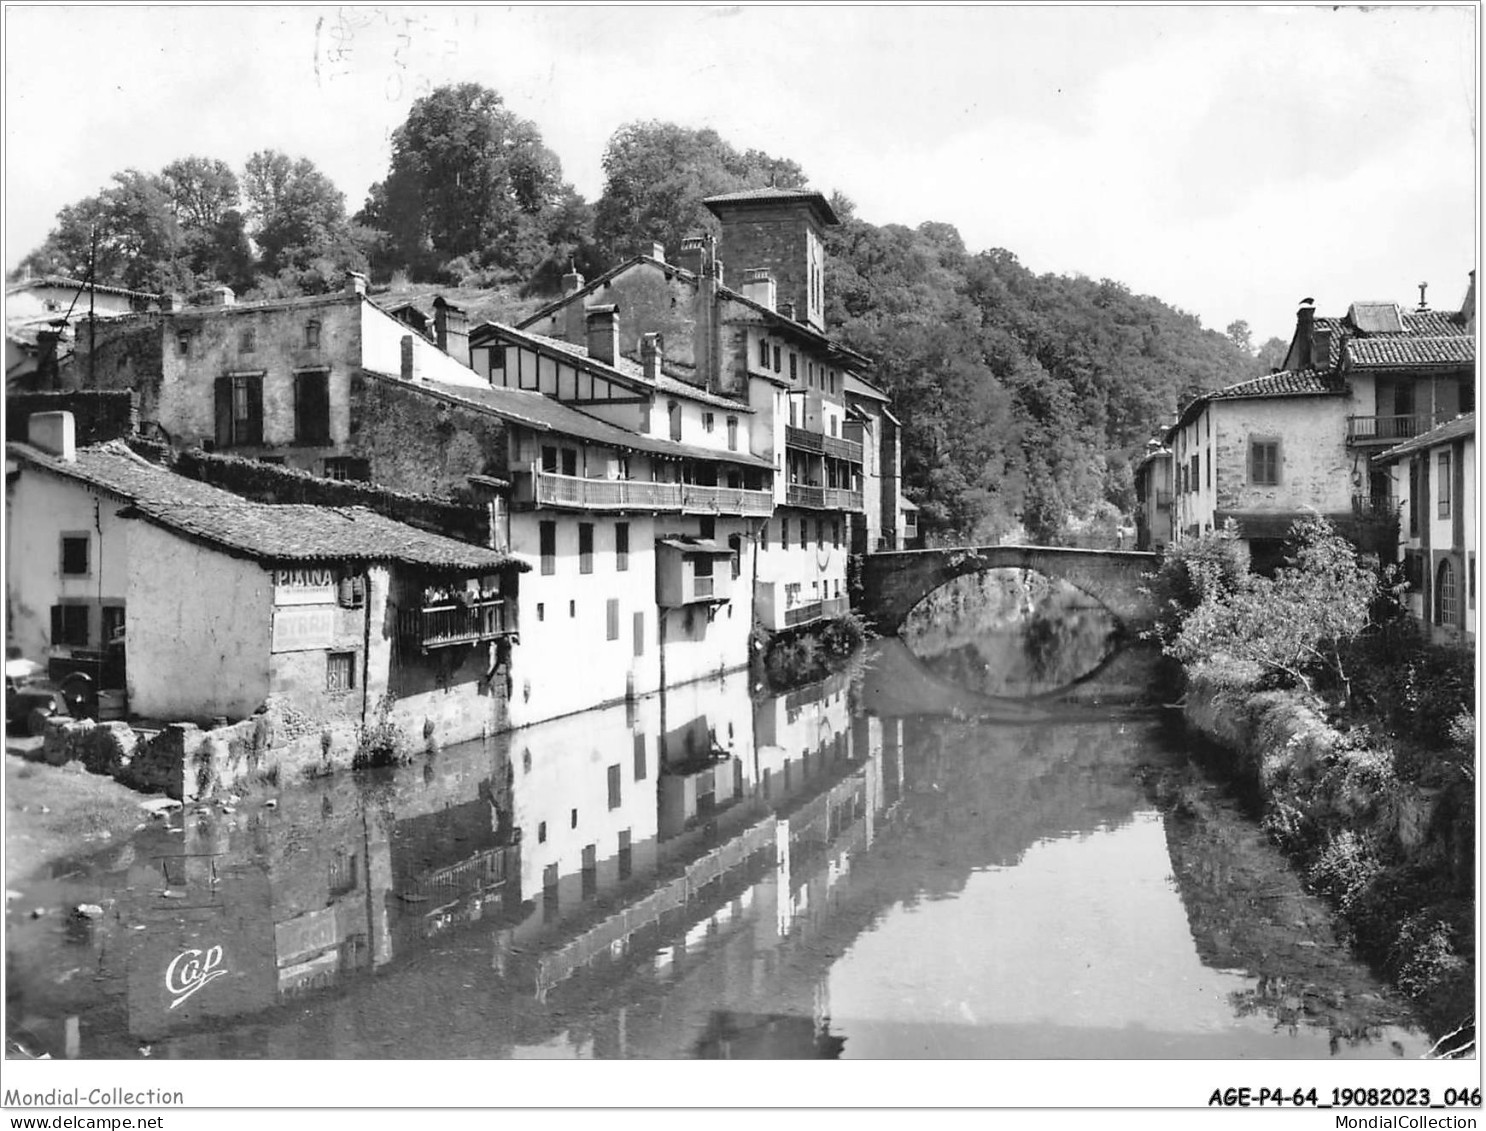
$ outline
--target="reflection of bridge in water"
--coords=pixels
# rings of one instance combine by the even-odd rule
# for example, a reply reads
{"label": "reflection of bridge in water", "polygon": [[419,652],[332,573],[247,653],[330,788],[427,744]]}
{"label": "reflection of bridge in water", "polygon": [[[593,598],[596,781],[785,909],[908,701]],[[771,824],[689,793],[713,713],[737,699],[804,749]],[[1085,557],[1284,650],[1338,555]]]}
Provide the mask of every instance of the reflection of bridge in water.
{"label": "reflection of bridge in water", "polygon": [[1143,590],[1144,576],[1155,568],[1158,556],[1145,552],[1033,546],[985,546],[874,553],[860,557],[864,614],[883,635],[896,635],[910,611],[931,592],[954,578],[995,569],[1024,569],[1067,582],[1103,604],[1126,630],[1134,631],[1147,627],[1155,615],[1154,604]]}

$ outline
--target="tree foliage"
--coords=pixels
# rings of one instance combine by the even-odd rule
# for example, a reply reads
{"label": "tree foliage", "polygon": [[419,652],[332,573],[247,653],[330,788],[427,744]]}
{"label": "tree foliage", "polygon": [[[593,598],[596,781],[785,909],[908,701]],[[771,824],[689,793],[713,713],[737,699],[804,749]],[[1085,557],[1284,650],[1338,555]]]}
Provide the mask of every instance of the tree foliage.
{"label": "tree foliage", "polygon": [[250,234],[259,250],[259,269],[262,275],[288,283],[290,289],[311,292],[327,289],[335,282],[334,276],[346,268],[364,268],[366,258],[360,247],[367,238],[347,221],[344,194],[307,158],[294,158],[273,149],[256,152],[247,161],[244,180]]}
{"label": "tree foliage", "polygon": [[694,129],[671,123],[651,121],[625,124],[610,138],[603,157],[605,188],[595,208],[594,235],[600,258],[612,263],[629,256],[638,247],[657,241],[675,250],[684,236],[700,230],[716,232],[716,221],[700,202],[708,196],[753,187],[804,187],[806,177],[798,164],[752,149],[740,152],[710,129]]}
{"label": "tree foliage", "polygon": [[1366,629],[1379,584],[1376,570],[1358,558],[1357,551],[1322,518],[1297,521],[1290,532],[1296,548],[1293,561],[1270,578],[1246,574],[1236,586],[1217,583],[1215,562],[1197,563],[1202,599],[1186,618],[1165,652],[1187,664],[1222,656],[1254,664],[1309,691],[1318,677],[1329,679],[1349,697],[1349,679],[1344,660],[1346,647]]}
{"label": "tree foliage", "polygon": [[435,277],[453,260],[527,276],[553,255],[552,236],[562,243],[581,244],[573,217],[584,223],[580,199],[562,180],[561,164],[534,124],[507,109],[499,93],[473,82],[441,87],[414,102],[404,123],[393,132],[391,164],[385,180],[373,186],[360,218],[369,226],[386,232],[386,265],[408,269],[417,277]]}

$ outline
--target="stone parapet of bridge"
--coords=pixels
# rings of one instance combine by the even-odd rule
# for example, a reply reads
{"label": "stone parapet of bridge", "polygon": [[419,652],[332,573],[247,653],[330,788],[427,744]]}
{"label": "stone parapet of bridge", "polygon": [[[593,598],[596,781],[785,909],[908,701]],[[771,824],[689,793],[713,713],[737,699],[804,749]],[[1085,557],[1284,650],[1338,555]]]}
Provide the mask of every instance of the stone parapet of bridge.
{"label": "stone parapet of bridge", "polygon": [[1155,601],[1146,593],[1147,575],[1155,570],[1160,557],[1149,552],[1034,546],[989,546],[945,548],[875,553],[861,556],[862,604],[860,611],[881,635],[896,635],[910,611],[932,591],[957,577],[997,569],[1025,569],[1066,582],[1103,604],[1125,630],[1133,632],[1149,627],[1156,617]]}

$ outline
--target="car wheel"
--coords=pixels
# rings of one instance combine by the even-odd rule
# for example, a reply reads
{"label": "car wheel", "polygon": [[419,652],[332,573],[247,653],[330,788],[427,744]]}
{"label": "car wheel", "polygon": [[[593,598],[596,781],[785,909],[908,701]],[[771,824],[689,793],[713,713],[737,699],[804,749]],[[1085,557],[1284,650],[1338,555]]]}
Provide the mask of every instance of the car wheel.
{"label": "car wheel", "polygon": [[44,736],[47,720],[55,715],[55,710],[49,705],[42,705],[31,708],[27,715],[27,729],[29,734],[34,737]]}

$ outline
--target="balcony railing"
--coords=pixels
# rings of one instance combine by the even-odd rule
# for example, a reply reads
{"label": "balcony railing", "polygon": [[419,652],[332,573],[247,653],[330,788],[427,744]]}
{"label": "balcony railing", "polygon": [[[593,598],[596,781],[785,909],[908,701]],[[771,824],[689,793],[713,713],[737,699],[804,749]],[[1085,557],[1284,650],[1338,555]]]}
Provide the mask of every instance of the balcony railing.
{"label": "balcony railing", "polygon": [[801,484],[788,484],[786,492],[786,501],[788,505],[814,509],[861,511],[863,507],[863,497],[861,491]]}
{"label": "balcony railing", "polygon": [[1348,416],[1347,442],[1354,445],[1387,444],[1402,442],[1428,431],[1438,423],[1444,423],[1444,418],[1437,419],[1429,414],[1413,414],[1386,416]]}
{"label": "balcony railing", "polygon": [[508,609],[505,597],[469,604],[444,604],[407,610],[401,614],[400,626],[403,639],[425,650],[492,640],[515,631],[514,608]]}
{"label": "balcony railing", "polygon": [[786,445],[804,451],[822,454],[860,464],[863,460],[864,451],[861,443],[841,438],[829,436],[792,425],[786,425]]}
{"label": "balcony railing", "polygon": [[536,506],[591,509],[678,511],[701,513],[768,516],[773,510],[772,491],[623,479],[592,479],[536,470],[533,474],[533,496]]}
{"label": "balcony railing", "polygon": [[844,596],[806,603],[786,610],[785,615],[785,627],[794,627],[820,619],[842,615],[848,610],[848,600]]}
{"label": "balcony railing", "polygon": [[1397,514],[1400,508],[1400,502],[1397,498],[1389,496],[1362,495],[1352,495],[1352,506],[1353,514],[1360,517],[1386,518]]}

